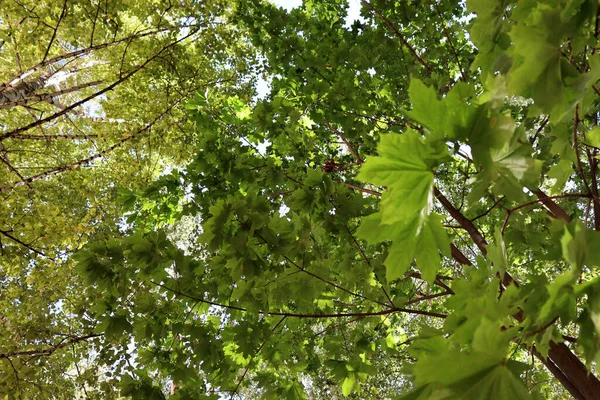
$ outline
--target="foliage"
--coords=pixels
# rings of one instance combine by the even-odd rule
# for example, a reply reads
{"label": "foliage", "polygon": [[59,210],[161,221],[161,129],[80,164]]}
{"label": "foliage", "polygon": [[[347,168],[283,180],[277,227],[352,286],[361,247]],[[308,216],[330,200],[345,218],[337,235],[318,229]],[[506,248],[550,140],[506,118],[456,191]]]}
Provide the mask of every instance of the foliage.
{"label": "foliage", "polygon": [[20,398],[74,398],[77,394],[109,399],[115,389],[96,375],[91,334],[97,323],[88,311],[96,300],[86,296],[70,255],[89,241],[101,241],[122,235],[120,227],[125,226],[119,192],[142,191],[166,169],[189,162],[196,138],[183,106],[195,92],[207,87],[219,88],[222,95],[239,94],[243,99],[250,90],[241,76],[253,54],[246,44],[237,42],[236,27],[223,23],[231,11],[227,3],[215,1],[202,5],[194,2],[148,1],[7,1],[1,3],[0,33],[0,242],[0,354],[24,354],[0,360],[0,394]]}
{"label": "foliage", "polygon": [[131,398],[164,398],[164,382],[173,383],[171,398],[303,398],[495,399],[562,398],[593,399],[600,391],[594,368],[600,358],[599,283],[600,202],[597,184],[598,152],[598,3],[593,1],[467,0],[466,7],[458,1],[362,2],[362,20],[345,24],[346,2],[308,0],[290,13],[258,0],[238,2],[233,19],[263,55],[261,73],[272,78],[269,98],[252,102],[214,90],[198,93],[187,106],[198,134],[193,161],[153,182],[143,193],[122,192],[130,225],[125,236],[92,241],[73,257],[87,284],[78,296],[97,301],[87,311],[99,355],[93,362],[111,369],[106,381]]}

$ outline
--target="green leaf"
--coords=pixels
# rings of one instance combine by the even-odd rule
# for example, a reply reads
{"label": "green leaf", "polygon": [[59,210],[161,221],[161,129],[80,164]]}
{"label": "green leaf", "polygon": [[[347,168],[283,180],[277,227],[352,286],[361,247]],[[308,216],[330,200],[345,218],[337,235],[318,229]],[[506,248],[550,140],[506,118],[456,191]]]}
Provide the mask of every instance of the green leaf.
{"label": "green leaf", "polygon": [[413,78],[410,83],[409,94],[413,107],[411,111],[407,112],[408,116],[434,133],[443,133],[447,125],[446,116],[447,112],[445,103],[438,100],[436,92],[432,87],[428,87],[421,81]]}
{"label": "green leaf", "polygon": [[586,264],[589,252],[587,234],[587,230],[577,219],[565,227],[563,236],[562,236],[561,241],[564,259],[577,269],[581,269]]}
{"label": "green leaf", "polygon": [[419,386],[431,383],[438,383],[445,387],[454,384],[483,372],[488,372],[498,365],[500,359],[480,353],[474,353],[470,354],[454,350],[450,350],[439,355],[425,356],[419,359],[414,370],[416,378],[415,384]]}
{"label": "green leaf", "polygon": [[488,260],[493,263],[494,267],[500,274],[501,277],[508,267],[508,263],[505,244],[500,228],[494,233],[495,242],[487,246],[488,251],[487,256]]}
{"label": "green leaf", "polygon": [[421,221],[421,226],[418,225],[419,218],[413,218],[412,222],[404,224],[400,223],[389,225],[382,222],[383,214],[379,212],[365,218],[357,232],[358,236],[373,244],[388,240],[393,241],[385,262],[387,273],[385,278],[390,282],[402,277],[416,257],[418,267],[423,273],[424,278],[430,282],[434,280],[441,266],[441,260],[438,249],[445,255],[449,255],[450,251],[449,240],[441,223],[442,217],[436,214],[431,214]]}
{"label": "green leaf", "polygon": [[594,126],[590,131],[586,132],[586,141],[589,145],[600,148],[600,126]]}
{"label": "green leaf", "polygon": [[442,400],[455,398],[454,393],[450,390],[446,388],[442,388],[436,384],[427,384],[414,389],[411,391],[395,398],[395,400],[432,400],[430,399]]}
{"label": "green leaf", "polygon": [[445,150],[436,149],[427,144],[416,131],[408,130],[404,135],[392,134],[382,135],[377,149],[381,157],[370,157],[361,168],[357,178],[362,181],[381,186],[387,186],[387,190],[382,199],[383,224],[392,224],[398,222],[408,223],[414,220],[415,216],[420,216],[421,219],[427,215],[432,200],[433,170],[446,155]]}
{"label": "green leaf", "polygon": [[345,397],[349,396],[349,395],[357,389],[358,385],[356,378],[356,375],[353,373],[351,373],[347,375],[342,384],[342,392]]}
{"label": "green leaf", "polygon": [[491,369],[484,371],[478,375],[470,377],[469,379],[452,386],[461,399],[473,399],[508,400],[527,400],[532,398],[520,379],[516,376],[504,365],[499,365]]}

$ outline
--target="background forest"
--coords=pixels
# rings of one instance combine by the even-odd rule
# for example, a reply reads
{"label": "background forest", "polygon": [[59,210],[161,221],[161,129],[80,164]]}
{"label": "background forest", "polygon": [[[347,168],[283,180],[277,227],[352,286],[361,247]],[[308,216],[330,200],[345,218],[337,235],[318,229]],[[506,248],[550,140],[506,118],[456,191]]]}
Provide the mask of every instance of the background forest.
{"label": "background forest", "polygon": [[597,0],[371,0],[309,0],[288,9],[261,0],[0,0],[0,395],[7,399],[599,399],[597,364],[600,359],[600,200],[598,192],[598,164],[600,157],[600,6]]}

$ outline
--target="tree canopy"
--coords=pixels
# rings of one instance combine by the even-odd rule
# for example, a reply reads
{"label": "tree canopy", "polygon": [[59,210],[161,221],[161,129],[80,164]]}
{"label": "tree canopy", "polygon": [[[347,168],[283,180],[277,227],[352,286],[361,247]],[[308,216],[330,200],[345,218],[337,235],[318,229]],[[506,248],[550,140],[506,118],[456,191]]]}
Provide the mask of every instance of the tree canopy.
{"label": "tree canopy", "polygon": [[[307,0],[290,12],[261,0],[229,2],[121,2],[108,6],[81,1],[28,5],[15,0],[2,19],[2,56],[15,70],[1,71],[4,83],[0,90],[2,177],[0,308],[0,392],[10,398],[256,399],[471,399],[598,398],[597,363],[600,359],[600,205],[597,180],[600,143],[599,2],[591,0],[471,0],[407,1],[361,0],[361,19],[348,21],[346,0]],[[258,99],[252,86],[259,76],[270,81],[270,93]]]}

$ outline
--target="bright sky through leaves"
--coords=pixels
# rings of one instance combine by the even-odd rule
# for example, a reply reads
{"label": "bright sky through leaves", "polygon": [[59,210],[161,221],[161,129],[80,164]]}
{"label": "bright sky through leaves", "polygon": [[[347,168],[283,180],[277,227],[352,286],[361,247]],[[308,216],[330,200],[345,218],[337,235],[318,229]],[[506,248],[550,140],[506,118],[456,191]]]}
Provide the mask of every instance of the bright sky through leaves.
{"label": "bright sky through leaves", "polygon": [[262,0],[176,1],[3,0],[0,33],[0,399],[117,400],[384,399],[597,400],[600,385],[597,375],[600,352],[600,191],[598,180],[600,156],[600,6],[596,0],[491,0],[383,1],[311,0],[273,4]]}

